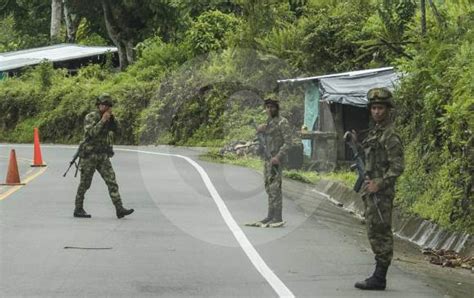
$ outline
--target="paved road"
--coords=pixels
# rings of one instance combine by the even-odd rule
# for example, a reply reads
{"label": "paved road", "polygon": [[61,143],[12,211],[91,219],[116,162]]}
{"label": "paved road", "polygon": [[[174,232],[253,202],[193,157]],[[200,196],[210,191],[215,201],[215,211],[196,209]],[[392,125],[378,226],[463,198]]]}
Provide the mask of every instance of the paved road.
{"label": "paved road", "polygon": [[[153,148],[135,148],[117,149],[113,161],[125,206],[136,210],[134,214],[124,219],[116,220],[113,206],[107,194],[105,185],[97,174],[86,197],[85,209],[93,215],[92,219],[77,219],[72,217],[74,197],[78,183],[72,172],[64,179],[62,175],[75,148],[60,146],[43,146],[43,156],[48,165],[46,172],[0,202],[0,297],[28,296],[49,297],[135,297],[158,296],[273,297],[287,293],[300,297],[381,297],[381,292],[364,292],[353,288],[353,283],[371,272],[374,260],[358,239],[345,232],[358,222],[354,219],[342,219],[341,210],[326,203],[316,204],[314,214],[305,214],[293,200],[284,200],[284,216],[288,223],[283,229],[264,229],[244,227],[243,223],[262,218],[266,211],[266,201],[260,174],[245,168],[207,163],[198,160],[196,151],[187,149]],[[432,287],[426,276],[422,277],[393,265],[389,273],[389,289],[383,293],[383,297],[443,297],[442,290]],[[9,145],[0,146],[0,178],[4,180]],[[15,146],[19,158],[31,158],[32,146]],[[152,154],[148,152],[182,155],[197,161],[194,165],[182,157]],[[20,162],[22,175],[26,175],[29,170],[27,161]],[[0,195],[6,191],[6,187],[0,187]],[[65,249],[65,247],[76,247],[89,249]]]}

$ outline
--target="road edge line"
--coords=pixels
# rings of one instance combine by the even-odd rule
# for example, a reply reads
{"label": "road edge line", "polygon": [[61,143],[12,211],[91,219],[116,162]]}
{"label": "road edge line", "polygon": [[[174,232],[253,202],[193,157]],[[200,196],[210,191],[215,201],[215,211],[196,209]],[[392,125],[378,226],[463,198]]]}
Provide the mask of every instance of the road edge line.
{"label": "road edge line", "polygon": [[278,277],[269,267],[262,258],[255,248],[248,239],[245,234],[236,222],[211,180],[207,173],[197,162],[190,158],[182,155],[149,151],[121,148],[114,149],[118,151],[132,152],[155,155],[174,157],[180,158],[185,160],[193,166],[197,170],[201,177],[216,205],[222,217],[242,249],[256,269],[280,297],[295,297],[291,291]]}
{"label": "road edge line", "polygon": [[[269,284],[278,295],[280,297],[285,297],[294,298],[295,296],[291,291],[278,277],[269,267],[248,239],[231,214],[207,173],[197,162],[190,158],[182,155],[149,151],[135,149],[119,148],[115,147],[114,151],[131,152],[180,158],[185,160],[193,166],[197,170],[201,177],[216,205],[223,219],[242,249],[256,269]],[[42,148],[52,148],[77,149],[77,147],[60,145],[56,146],[48,145],[43,145]]]}

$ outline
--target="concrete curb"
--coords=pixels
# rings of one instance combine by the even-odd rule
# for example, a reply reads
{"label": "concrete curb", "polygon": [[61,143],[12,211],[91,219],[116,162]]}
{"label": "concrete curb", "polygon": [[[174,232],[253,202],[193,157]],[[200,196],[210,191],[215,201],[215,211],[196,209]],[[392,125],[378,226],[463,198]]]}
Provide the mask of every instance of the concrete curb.
{"label": "concrete curb", "polygon": [[[403,216],[399,209],[395,208],[393,214],[393,220],[392,225],[395,235],[400,238],[415,244],[421,248],[442,249],[453,250],[465,256],[474,256],[474,236],[467,233],[455,232],[445,229],[436,224],[416,216]],[[312,186],[315,191],[359,218],[363,218],[364,206],[359,194],[341,183],[335,181],[321,180],[316,185]]]}

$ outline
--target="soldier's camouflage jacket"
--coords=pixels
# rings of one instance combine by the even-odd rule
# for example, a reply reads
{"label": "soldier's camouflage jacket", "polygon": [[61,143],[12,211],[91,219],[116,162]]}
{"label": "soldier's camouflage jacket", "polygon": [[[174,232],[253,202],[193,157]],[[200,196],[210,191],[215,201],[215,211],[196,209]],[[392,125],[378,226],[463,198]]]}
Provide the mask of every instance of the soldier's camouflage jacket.
{"label": "soldier's camouflage jacket", "polygon": [[265,132],[265,142],[266,148],[272,157],[277,157],[280,161],[284,161],[290,148],[292,140],[291,129],[287,119],[281,116],[277,116],[273,118],[268,118],[266,127]]}
{"label": "soldier's camouflage jacket", "polygon": [[367,137],[361,142],[362,155],[365,159],[365,170],[370,179],[374,180],[380,190],[379,193],[383,195],[391,196],[393,197],[395,193],[395,182],[397,177],[401,175],[404,169],[403,147],[400,138],[394,130],[394,126],[389,119],[386,121],[377,125],[369,131]]}
{"label": "soldier's camouflage jacket", "polygon": [[117,130],[117,122],[114,117],[111,117],[109,121],[105,122],[100,121],[101,119],[101,115],[99,111],[95,111],[86,115],[85,119],[84,128],[84,143],[82,146],[80,156],[82,158],[86,158],[93,154],[105,154],[109,157],[113,156],[113,142],[114,134]]}

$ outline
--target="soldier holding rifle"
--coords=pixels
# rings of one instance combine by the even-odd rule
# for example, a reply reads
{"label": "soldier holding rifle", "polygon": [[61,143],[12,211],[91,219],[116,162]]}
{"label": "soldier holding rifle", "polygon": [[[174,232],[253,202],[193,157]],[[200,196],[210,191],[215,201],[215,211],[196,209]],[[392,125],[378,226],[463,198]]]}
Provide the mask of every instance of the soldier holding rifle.
{"label": "soldier holding rifle", "polygon": [[291,145],[291,129],[287,119],[280,116],[279,111],[280,110],[279,101],[275,98],[267,98],[264,102],[265,109],[268,116],[267,122],[257,127],[257,134],[259,137],[260,150],[264,160],[264,181],[265,187],[268,197],[268,213],[265,219],[246,225],[260,227],[280,227],[284,225],[282,214],[282,169],[286,156]]}
{"label": "soldier holding rifle", "polygon": [[390,116],[393,105],[391,92],[385,88],[372,88],[367,95],[369,108],[371,116],[375,122],[375,126],[369,130],[366,138],[358,145],[356,133],[346,133],[346,139],[355,153],[356,167],[359,172],[360,180],[364,183],[356,183],[355,190],[361,192],[365,207],[365,213],[368,236],[372,250],[375,255],[376,265],[373,275],[363,281],[355,283],[355,287],[364,290],[384,290],[386,286],[386,275],[393,256],[393,235],[391,227],[393,202],[395,194],[395,181],[402,173],[404,169],[403,149],[400,138],[396,132]]}
{"label": "soldier holding rifle", "polygon": [[110,94],[103,94],[98,97],[96,102],[97,110],[88,114],[85,118],[84,131],[84,140],[79,149],[79,159],[80,157],[79,167],[81,172],[80,181],[75,201],[74,217],[87,218],[92,217],[83,208],[84,197],[86,192],[90,187],[94,173],[97,170],[107,185],[110,197],[116,209],[116,214],[119,219],[134,212],[134,209],[127,209],[123,207],[115,174],[110,159],[114,154],[112,145],[114,133],[117,133],[117,122],[112,112],[113,103]]}

